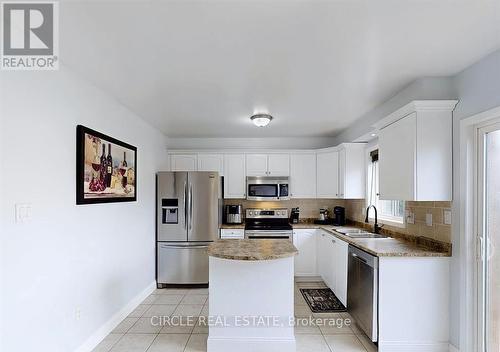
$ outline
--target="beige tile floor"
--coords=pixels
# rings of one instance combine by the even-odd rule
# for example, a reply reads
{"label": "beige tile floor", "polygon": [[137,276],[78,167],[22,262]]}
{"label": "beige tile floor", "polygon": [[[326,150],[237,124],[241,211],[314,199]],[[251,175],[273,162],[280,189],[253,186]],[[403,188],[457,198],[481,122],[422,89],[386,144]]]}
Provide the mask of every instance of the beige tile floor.
{"label": "beige tile floor", "polygon": [[[155,326],[151,324],[151,316],[208,316],[208,289],[159,289],[147,298],[104,339],[93,351],[100,352],[205,352],[208,333],[208,327],[196,323],[189,326],[176,327],[168,326]],[[297,352],[373,352],[378,350],[361,332],[354,323],[349,326],[336,327],[320,326],[297,326],[295,329]],[[307,288],[324,287],[323,282],[308,283],[299,281],[295,285],[295,317],[334,318],[353,319],[346,313],[312,313],[300,293],[298,288]]]}

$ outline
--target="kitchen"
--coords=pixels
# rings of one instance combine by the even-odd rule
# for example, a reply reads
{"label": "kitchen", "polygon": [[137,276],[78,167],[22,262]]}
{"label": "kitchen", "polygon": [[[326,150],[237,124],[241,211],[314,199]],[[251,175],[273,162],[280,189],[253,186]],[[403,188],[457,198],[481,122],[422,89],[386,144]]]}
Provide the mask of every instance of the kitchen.
{"label": "kitchen", "polygon": [[[500,141],[500,3],[493,1],[423,2],[265,1],[63,1],[1,2],[4,39],[0,56],[0,351],[154,352],[295,351],[335,352],[448,351],[499,351],[500,301],[498,277],[498,181]],[[27,59],[33,66],[13,65]]]}

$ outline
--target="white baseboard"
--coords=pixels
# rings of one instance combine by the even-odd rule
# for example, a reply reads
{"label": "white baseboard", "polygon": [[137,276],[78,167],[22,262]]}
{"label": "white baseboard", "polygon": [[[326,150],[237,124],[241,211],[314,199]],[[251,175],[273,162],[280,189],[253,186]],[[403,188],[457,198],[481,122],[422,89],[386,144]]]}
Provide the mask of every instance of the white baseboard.
{"label": "white baseboard", "polygon": [[276,352],[296,352],[296,345],[295,338],[278,338],[274,339],[270,338],[242,338],[238,337],[230,338],[212,338],[209,335],[207,343],[207,352],[232,352],[236,351],[241,352],[267,352],[271,351]]}
{"label": "white baseboard", "polygon": [[458,348],[451,344],[449,344],[449,352],[460,352]]}
{"label": "white baseboard", "polygon": [[449,343],[441,343],[437,342],[435,343],[417,342],[395,341],[389,342],[379,342],[378,351],[385,352],[449,352]]}
{"label": "white baseboard", "polygon": [[319,276],[296,276],[294,277],[296,282],[314,282],[323,281],[321,277]]}
{"label": "white baseboard", "polygon": [[154,281],[145,289],[135,297],[90,336],[81,346],[77,348],[75,352],[90,352],[125,318],[156,289],[156,281]]}

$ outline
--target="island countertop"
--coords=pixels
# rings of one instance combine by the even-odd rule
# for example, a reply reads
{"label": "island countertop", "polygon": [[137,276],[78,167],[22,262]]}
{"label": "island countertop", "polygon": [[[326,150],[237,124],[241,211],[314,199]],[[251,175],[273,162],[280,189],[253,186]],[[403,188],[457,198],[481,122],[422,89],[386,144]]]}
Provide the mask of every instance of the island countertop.
{"label": "island countertop", "polygon": [[297,254],[298,251],[291,241],[287,240],[263,239],[258,240],[252,239],[230,239],[226,240],[219,240],[212,243],[208,248],[208,255],[214,257],[225,259],[254,261],[280,259],[281,258],[291,257]]}

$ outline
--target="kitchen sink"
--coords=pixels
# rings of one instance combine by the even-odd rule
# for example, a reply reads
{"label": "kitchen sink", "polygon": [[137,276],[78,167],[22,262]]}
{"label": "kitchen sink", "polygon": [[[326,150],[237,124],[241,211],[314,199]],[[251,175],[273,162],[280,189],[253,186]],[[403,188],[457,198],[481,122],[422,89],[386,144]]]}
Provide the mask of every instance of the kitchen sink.
{"label": "kitchen sink", "polygon": [[389,237],[385,235],[372,233],[362,229],[352,228],[333,228],[333,230],[338,232],[346,236],[353,238],[387,238]]}
{"label": "kitchen sink", "polygon": [[388,236],[380,234],[378,234],[367,232],[362,232],[358,233],[348,233],[343,235],[353,238],[388,238]]}

